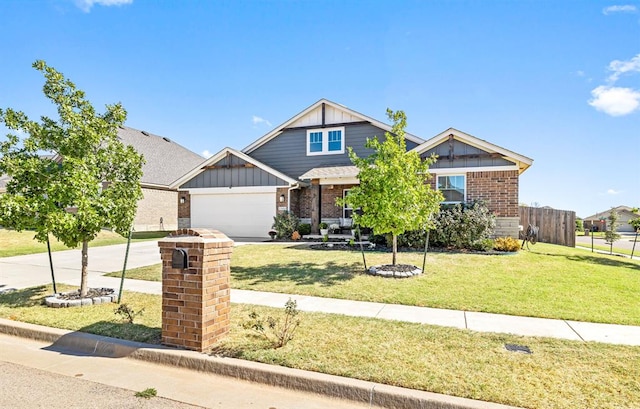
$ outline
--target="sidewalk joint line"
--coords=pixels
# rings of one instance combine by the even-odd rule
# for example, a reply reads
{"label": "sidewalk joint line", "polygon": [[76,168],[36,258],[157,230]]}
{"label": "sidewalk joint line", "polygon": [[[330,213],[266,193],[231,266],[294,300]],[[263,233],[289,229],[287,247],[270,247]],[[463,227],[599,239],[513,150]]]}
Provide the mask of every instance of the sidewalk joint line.
{"label": "sidewalk joint line", "polygon": [[383,304],[381,308],[379,310],[374,317],[374,318],[378,318],[381,313],[385,308],[387,305],[388,304]]}
{"label": "sidewalk joint line", "polygon": [[466,311],[462,310],[464,318],[465,324],[465,329],[469,329],[468,326]]}
{"label": "sidewalk joint line", "polygon": [[568,327],[584,342],[585,342],[584,338],[569,324],[570,323],[565,320],[563,320]]}
{"label": "sidewalk joint line", "polygon": [[374,391],[376,384],[374,384],[371,389],[370,392],[370,399],[369,403],[371,409],[372,408],[373,402]]}

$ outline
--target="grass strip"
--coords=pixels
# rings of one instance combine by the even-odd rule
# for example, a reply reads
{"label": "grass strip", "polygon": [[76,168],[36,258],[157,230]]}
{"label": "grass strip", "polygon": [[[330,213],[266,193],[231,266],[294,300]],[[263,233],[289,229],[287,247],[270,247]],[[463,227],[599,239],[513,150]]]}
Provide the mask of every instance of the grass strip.
{"label": "grass strip", "polygon": [[[279,350],[270,348],[262,337],[243,327],[252,311],[264,316],[281,317],[282,309],[233,304],[231,331],[216,347],[213,354],[356,378],[398,386],[530,408],[640,408],[640,347],[633,347],[485,333],[407,323],[315,313],[300,313],[301,325],[293,340]],[[160,342],[161,297],[127,292],[124,297],[132,308],[146,310],[133,324],[124,323],[114,315],[115,304],[53,310],[42,305],[42,298],[52,290],[43,286],[0,295],[0,316],[26,322],[145,342]],[[508,343],[528,346],[533,354],[508,352],[503,346]]]}

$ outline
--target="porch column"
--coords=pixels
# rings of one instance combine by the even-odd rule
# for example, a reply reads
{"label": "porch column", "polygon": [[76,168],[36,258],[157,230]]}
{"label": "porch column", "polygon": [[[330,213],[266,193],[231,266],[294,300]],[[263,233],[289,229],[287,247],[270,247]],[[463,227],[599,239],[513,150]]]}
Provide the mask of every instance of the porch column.
{"label": "porch column", "polygon": [[311,230],[313,234],[319,234],[320,212],[320,199],[321,201],[320,192],[320,185],[318,179],[311,180],[310,190],[311,188]]}

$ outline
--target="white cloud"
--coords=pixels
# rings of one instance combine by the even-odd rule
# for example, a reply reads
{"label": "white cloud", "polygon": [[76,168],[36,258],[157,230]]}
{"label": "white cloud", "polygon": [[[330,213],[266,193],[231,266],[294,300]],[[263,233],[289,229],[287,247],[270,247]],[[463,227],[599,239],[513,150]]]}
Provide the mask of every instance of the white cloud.
{"label": "white cloud", "polygon": [[609,195],[616,195],[622,192],[618,191],[617,191],[613,189],[608,189],[606,193]]}
{"label": "white cloud", "polygon": [[208,150],[203,150],[205,151],[202,151],[201,155],[206,158],[208,158],[212,156],[212,152],[211,154]]}
{"label": "white cloud", "polygon": [[272,125],[269,121],[258,116],[254,116],[256,115],[252,116],[252,122],[254,125],[258,125],[263,124],[267,126],[268,127],[272,127]]}
{"label": "white cloud", "polygon": [[612,116],[621,116],[629,114],[637,110],[640,106],[640,92],[629,88],[603,86],[599,86],[591,91],[593,98],[587,102],[598,110]]}
{"label": "white cloud", "polygon": [[614,13],[633,13],[637,12],[637,10],[636,6],[632,5],[613,5],[615,6],[610,6],[603,9],[603,14],[608,15]]}
{"label": "white cloud", "polygon": [[615,82],[619,79],[622,74],[627,73],[636,72],[640,72],[640,53],[629,60],[625,61],[615,60],[610,62],[608,69],[614,72],[609,76],[608,81]]}
{"label": "white cloud", "polygon": [[75,0],[76,5],[83,11],[88,13],[95,4],[108,7],[113,6],[120,6],[128,4],[132,4],[133,0]]}

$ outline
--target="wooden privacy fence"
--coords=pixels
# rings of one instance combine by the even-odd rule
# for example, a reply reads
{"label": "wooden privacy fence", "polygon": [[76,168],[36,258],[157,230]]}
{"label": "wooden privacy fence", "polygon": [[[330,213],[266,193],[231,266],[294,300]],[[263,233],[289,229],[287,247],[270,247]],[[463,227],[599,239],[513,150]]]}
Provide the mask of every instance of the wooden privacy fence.
{"label": "wooden privacy fence", "polygon": [[519,211],[520,223],[525,231],[529,224],[539,227],[538,241],[546,243],[575,247],[575,224],[576,216],[574,211],[569,211],[544,208],[537,208],[520,206]]}

